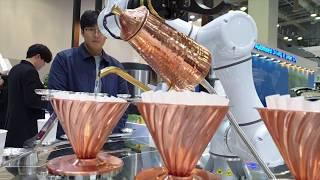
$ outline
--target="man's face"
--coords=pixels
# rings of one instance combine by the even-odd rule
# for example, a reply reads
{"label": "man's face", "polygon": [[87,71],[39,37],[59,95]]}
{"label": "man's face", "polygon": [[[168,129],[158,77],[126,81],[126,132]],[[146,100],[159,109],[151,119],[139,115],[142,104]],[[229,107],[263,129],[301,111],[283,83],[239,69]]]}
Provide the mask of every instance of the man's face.
{"label": "man's face", "polygon": [[35,56],[36,61],[35,68],[39,71],[43,66],[44,68],[45,64],[44,58],[43,60],[39,54]]}
{"label": "man's face", "polygon": [[42,58],[40,62],[40,63],[39,67],[40,66],[38,70],[39,70],[43,67],[44,67],[46,63],[45,62]]}
{"label": "man's face", "polygon": [[98,51],[102,50],[102,48],[106,40],[106,37],[103,35],[101,33],[97,25],[93,27],[85,27],[82,32],[82,35],[84,39],[85,43],[87,47],[93,50],[97,50]]}

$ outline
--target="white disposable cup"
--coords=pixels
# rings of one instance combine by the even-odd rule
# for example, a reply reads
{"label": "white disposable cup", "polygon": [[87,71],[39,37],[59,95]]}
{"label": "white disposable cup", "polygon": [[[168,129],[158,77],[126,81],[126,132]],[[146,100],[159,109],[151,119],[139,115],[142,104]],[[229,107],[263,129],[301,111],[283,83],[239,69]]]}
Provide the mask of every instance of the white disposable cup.
{"label": "white disposable cup", "polygon": [[7,130],[1,129],[0,130],[0,155],[2,155],[4,150],[5,142],[6,140]]}
{"label": "white disposable cup", "polygon": [[[46,137],[43,141],[42,144],[50,144],[56,140],[57,126],[58,123],[56,121],[55,123],[50,131]],[[38,133],[47,121],[47,119],[38,119],[37,121],[38,129]]]}

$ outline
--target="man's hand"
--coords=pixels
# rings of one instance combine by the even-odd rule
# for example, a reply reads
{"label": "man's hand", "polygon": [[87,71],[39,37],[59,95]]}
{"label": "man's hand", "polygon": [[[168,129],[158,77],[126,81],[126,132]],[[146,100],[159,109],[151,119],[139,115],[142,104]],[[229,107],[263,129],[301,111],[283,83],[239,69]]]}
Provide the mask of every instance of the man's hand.
{"label": "man's hand", "polygon": [[1,77],[0,75],[0,88],[2,88],[2,86],[4,83],[4,81]]}

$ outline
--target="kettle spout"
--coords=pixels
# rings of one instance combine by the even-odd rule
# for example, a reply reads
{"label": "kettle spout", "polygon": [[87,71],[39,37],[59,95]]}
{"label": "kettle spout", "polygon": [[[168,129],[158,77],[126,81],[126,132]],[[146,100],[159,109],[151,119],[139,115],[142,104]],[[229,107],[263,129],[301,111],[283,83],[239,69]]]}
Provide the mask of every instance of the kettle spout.
{"label": "kettle spout", "polygon": [[117,67],[111,66],[109,67],[107,67],[101,70],[100,69],[99,77],[96,78],[100,78],[99,79],[106,76],[110,74],[115,74],[126,80],[128,82],[139,88],[144,91],[150,91],[151,89],[144,84],[133,77],[123,70]]}

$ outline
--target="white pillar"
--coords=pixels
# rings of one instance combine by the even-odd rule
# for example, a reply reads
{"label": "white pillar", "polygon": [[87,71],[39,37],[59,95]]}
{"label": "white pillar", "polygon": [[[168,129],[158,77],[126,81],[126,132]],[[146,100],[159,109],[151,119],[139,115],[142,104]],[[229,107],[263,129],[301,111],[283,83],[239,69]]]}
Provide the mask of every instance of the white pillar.
{"label": "white pillar", "polygon": [[248,11],[249,15],[251,15],[255,21],[257,25],[258,31],[258,41],[272,47],[277,47],[277,40],[278,32],[277,34],[278,13],[278,0],[248,0]]}

